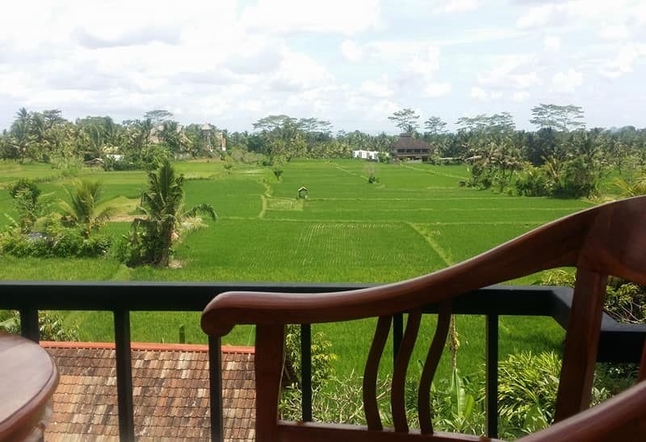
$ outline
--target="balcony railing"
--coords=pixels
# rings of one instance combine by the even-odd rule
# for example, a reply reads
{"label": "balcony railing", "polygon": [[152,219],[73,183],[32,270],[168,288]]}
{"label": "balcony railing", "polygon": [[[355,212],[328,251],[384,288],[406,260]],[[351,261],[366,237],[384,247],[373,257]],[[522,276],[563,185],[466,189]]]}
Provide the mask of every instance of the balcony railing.
{"label": "balcony railing", "polygon": [[[201,312],[208,302],[220,293],[233,290],[240,291],[259,290],[273,292],[318,293],[355,289],[369,286],[355,284],[201,283],[70,282],[14,282],[0,281],[0,309],[11,309],[20,311],[22,335],[35,341],[39,341],[38,310],[83,311],[87,310],[112,311],[114,319],[114,339],[116,351],[116,366],[120,441],[134,441],[135,437],[132,389],[130,311],[188,311]],[[486,317],[486,388],[487,436],[497,437],[497,424],[498,318],[503,315],[552,317],[565,328],[571,303],[571,289],[555,287],[495,286],[462,295],[453,302],[453,314],[482,315]],[[604,314],[597,358],[598,362],[639,362],[646,326],[621,324]],[[209,342],[211,421],[211,439],[221,442],[223,433],[220,340],[211,338]],[[311,356],[310,351],[311,327],[303,324],[301,335],[303,404],[302,417],[304,421],[312,421],[311,386]],[[403,313],[393,323],[394,356],[401,342],[403,327]],[[425,309],[425,313],[436,314],[436,307],[431,305]]]}

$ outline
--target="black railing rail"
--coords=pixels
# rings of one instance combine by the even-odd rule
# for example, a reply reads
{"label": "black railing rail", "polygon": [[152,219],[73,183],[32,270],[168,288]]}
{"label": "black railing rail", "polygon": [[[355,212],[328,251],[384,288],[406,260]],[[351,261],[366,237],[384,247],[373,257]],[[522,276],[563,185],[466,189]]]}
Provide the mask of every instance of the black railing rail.
{"label": "black railing rail", "polygon": [[[0,309],[14,309],[20,311],[22,335],[38,342],[38,310],[88,310],[111,311],[114,317],[120,440],[135,441],[132,392],[130,311],[201,311],[214,296],[227,291],[256,290],[272,292],[321,293],[369,287],[365,284],[253,283],[183,283],[123,282],[46,282],[0,281]],[[552,317],[565,328],[571,303],[571,289],[557,287],[493,286],[463,295],[453,301],[453,314],[482,315],[486,317],[486,328],[483,332],[486,340],[487,408],[487,432],[490,437],[497,437],[498,318],[503,315]],[[598,362],[639,362],[646,330],[646,326],[621,324],[604,315],[599,345]],[[215,338],[209,338],[211,412],[211,435],[213,441],[221,441],[223,435],[220,340]],[[310,343],[311,327],[305,323],[302,328],[303,421],[312,420]],[[402,335],[403,315],[397,315],[393,331],[395,355]],[[425,308],[425,313],[436,313],[436,305]]]}

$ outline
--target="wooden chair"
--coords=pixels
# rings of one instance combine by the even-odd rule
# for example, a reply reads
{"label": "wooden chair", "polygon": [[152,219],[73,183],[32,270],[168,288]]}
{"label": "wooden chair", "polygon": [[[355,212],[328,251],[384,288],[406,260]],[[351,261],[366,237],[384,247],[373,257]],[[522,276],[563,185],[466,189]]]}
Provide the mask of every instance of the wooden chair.
{"label": "wooden chair", "polygon": [[[433,431],[429,402],[430,385],[446,340],[453,297],[487,286],[521,277],[551,268],[569,266],[577,268],[574,295],[564,346],[563,362],[555,410],[555,426],[526,437],[528,441],[646,440],[646,383],[642,382],[602,405],[588,410],[602,316],[602,306],[608,274],[646,285],[646,197],[639,197],[603,205],[557,220],[459,264],[421,277],[368,289],[322,294],[305,294],[246,292],[230,292],[219,295],[203,310],[202,325],[203,330],[213,336],[224,336],[237,324],[256,324],[256,387],[257,395],[256,424],[258,441],[409,441],[417,440],[450,441],[484,441],[488,438]],[[346,321],[368,317],[380,318],[364,372],[363,397],[367,426],[279,421],[277,417],[284,352],[285,325]],[[421,376],[418,394],[420,430],[409,430],[405,414],[404,395],[405,375],[421,316],[421,308],[428,304],[439,304],[438,326]],[[404,311],[408,313],[407,327],[397,358],[393,375],[391,401],[394,429],[383,429],[377,408],[376,389],[377,366],[389,332],[392,315]],[[646,350],[641,360],[640,381],[646,378]]]}

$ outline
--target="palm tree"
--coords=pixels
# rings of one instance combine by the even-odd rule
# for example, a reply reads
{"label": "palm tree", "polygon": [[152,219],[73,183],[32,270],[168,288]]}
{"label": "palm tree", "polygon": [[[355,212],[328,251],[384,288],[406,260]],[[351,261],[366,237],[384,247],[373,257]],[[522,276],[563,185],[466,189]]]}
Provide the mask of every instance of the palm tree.
{"label": "palm tree", "polygon": [[[185,211],[184,204],[183,175],[176,175],[169,159],[163,159],[157,169],[148,173],[148,190],[142,194],[140,210],[144,213],[145,218],[136,218],[133,222],[133,233],[131,239],[134,246],[140,250],[139,260],[144,264],[151,264],[162,267],[168,266],[170,257],[172,242],[177,233],[182,221],[187,217],[194,218],[198,212],[207,213],[214,221],[217,215],[210,204],[200,204]],[[138,231],[140,227],[144,232]]]}
{"label": "palm tree", "polygon": [[61,207],[64,213],[62,220],[65,223],[72,226],[82,226],[83,237],[89,238],[91,232],[101,227],[109,218],[112,211],[112,207],[107,207],[99,210],[99,202],[101,195],[101,183],[98,181],[80,180],[74,182],[74,193],[67,192],[70,198],[70,203],[65,202],[61,202]]}

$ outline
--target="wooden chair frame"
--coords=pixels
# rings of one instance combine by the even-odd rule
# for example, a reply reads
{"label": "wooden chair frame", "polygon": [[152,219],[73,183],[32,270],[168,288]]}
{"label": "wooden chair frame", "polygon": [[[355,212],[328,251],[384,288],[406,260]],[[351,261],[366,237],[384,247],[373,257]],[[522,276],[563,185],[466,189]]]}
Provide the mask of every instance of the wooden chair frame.
{"label": "wooden chair frame", "polygon": [[[446,340],[452,298],[477,289],[557,267],[576,267],[576,275],[573,302],[565,339],[562,368],[556,403],[555,425],[528,437],[527,441],[565,440],[570,441],[615,440],[621,430],[625,441],[634,436],[646,441],[642,420],[646,417],[646,386],[641,382],[617,398],[583,413],[589,407],[607,278],[611,274],[646,286],[646,197],[638,197],[595,207],[552,222],[464,262],[430,274],[401,282],[366,289],[322,294],[269,293],[261,292],[228,292],[216,297],[205,309],[202,318],[202,329],[212,336],[224,336],[237,324],[256,324],[256,377],[257,405],[256,424],[258,441],[410,441],[414,440],[455,441],[484,441],[488,438],[433,431],[429,403],[430,384]],[[284,352],[285,325],[345,321],[378,316],[379,321],[366,366],[363,392],[367,426],[359,426],[279,421],[277,417]],[[437,329],[423,370],[418,394],[420,430],[410,430],[406,421],[404,402],[405,374],[416,337],[423,306],[438,303],[440,310]],[[394,369],[391,399],[394,429],[384,429],[377,410],[375,389],[377,369],[393,315],[403,311],[409,312],[408,323]],[[640,381],[646,377],[646,357],[641,358]],[[591,431],[574,431],[585,423]]]}

